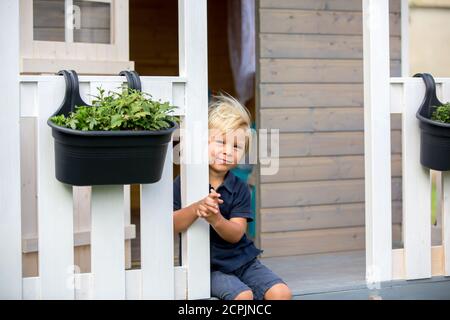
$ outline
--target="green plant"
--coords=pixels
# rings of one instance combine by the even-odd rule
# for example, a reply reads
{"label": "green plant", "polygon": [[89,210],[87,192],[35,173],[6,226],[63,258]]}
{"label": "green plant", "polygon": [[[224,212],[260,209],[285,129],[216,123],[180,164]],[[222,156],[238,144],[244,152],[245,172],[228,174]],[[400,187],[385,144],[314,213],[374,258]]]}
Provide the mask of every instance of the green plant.
{"label": "green plant", "polygon": [[435,121],[446,123],[450,123],[450,102],[447,103],[441,106],[434,106],[435,111],[433,111],[431,119]]}
{"label": "green plant", "polygon": [[97,88],[99,93],[92,102],[93,106],[76,106],[75,111],[70,113],[67,117],[64,115],[53,116],[50,120],[58,126],[67,127],[75,130],[92,131],[131,130],[159,130],[171,127],[170,121],[179,122],[177,117],[170,115],[175,107],[169,105],[169,103],[152,100],[150,95],[124,86],[120,92],[109,92],[106,94],[104,89]]}

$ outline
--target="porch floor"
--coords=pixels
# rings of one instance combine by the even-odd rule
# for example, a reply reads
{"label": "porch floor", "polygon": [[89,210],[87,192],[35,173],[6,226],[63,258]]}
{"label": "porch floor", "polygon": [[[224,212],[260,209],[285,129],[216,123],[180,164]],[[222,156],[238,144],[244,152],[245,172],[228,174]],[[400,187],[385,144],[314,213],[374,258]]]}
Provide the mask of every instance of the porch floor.
{"label": "porch floor", "polygon": [[417,280],[397,280],[381,283],[375,288],[368,288],[365,279],[365,250],[352,251],[294,256],[264,258],[260,260],[286,281],[293,293],[293,299],[300,300],[316,299],[321,300],[340,300],[397,299],[405,300],[425,299],[450,300],[450,277],[441,276]]}
{"label": "porch floor", "polygon": [[281,277],[288,285],[291,289],[294,296],[299,296],[329,292],[343,291],[366,288],[365,275],[365,250],[351,251],[293,256],[262,258],[261,261],[263,263]]}

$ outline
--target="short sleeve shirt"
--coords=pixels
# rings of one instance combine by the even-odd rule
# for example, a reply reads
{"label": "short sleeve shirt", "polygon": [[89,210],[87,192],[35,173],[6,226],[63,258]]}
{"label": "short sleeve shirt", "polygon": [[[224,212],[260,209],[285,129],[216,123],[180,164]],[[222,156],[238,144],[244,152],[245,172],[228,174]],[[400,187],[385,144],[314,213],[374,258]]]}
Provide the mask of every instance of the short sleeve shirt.
{"label": "short sleeve shirt", "polygon": [[[244,234],[240,241],[234,244],[222,239],[218,233],[210,225],[210,245],[211,271],[218,270],[227,273],[232,272],[259,255],[263,250],[258,249],[250,239]],[[220,213],[228,220],[234,217],[246,218],[248,223],[253,221],[251,207],[251,193],[248,184],[236,176],[231,171],[227,171],[223,182],[215,191],[220,193],[223,203],[219,205]],[[181,206],[180,176],[177,176],[174,181],[173,190],[174,195],[173,206],[174,211],[179,210]],[[211,189],[211,185],[209,185],[209,190]]]}

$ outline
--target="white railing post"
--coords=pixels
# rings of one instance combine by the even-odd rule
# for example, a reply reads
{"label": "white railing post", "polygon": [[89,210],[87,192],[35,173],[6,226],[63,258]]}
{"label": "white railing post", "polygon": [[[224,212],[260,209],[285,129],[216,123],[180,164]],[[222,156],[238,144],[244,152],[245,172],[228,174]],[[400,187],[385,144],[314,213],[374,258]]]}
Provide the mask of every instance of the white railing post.
{"label": "white railing post", "polygon": [[125,299],[125,254],[124,215],[123,211],[124,199],[124,187],[119,185],[110,185],[108,186],[92,186],[92,193],[91,224],[91,269],[93,276],[93,299]]}
{"label": "white railing post", "polygon": [[75,295],[73,282],[74,274],[73,199],[72,187],[61,183],[55,179],[54,140],[46,120],[58,109],[64,96],[65,88],[64,78],[54,82],[38,82],[38,91],[37,104],[38,108],[37,131],[37,173],[38,235],[39,265],[39,275],[41,282],[42,299],[74,299]]}
{"label": "white railing post", "polygon": [[365,147],[365,212],[366,234],[366,278],[367,282],[388,281],[392,279],[392,246],[391,185],[390,98],[390,72],[389,49],[389,0],[363,0],[364,76],[364,121],[365,133],[364,137]]}
{"label": "white railing post", "polygon": [[[199,200],[208,194],[208,180],[209,182],[207,145],[208,139],[208,83],[207,52],[207,11],[206,0],[179,0],[179,53],[180,75],[187,79],[185,100],[186,108],[186,113],[181,126],[184,131],[181,141],[181,175],[182,205],[185,206]],[[209,298],[210,294],[209,225],[203,220],[197,220],[182,236],[182,262],[187,268],[187,299]]]}
{"label": "white railing post", "polygon": [[2,72],[0,79],[0,94],[2,101],[0,108],[0,149],[2,155],[0,159],[0,299],[22,299],[22,263],[21,240],[20,168],[20,139],[19,116],[20,111],[19,102],[19,84],[18,80],[19,72],[19,0],[2,0],[0,4],[0,42],[2,46],[0,53],[0,64]]}
{"label": "white railing post", "polygon": [[425,95],[425,90],[421,79],[414,79],[410,78],[404,82],[404,106],[402,114],[402,165],[403,231],[404,247],[405,275],[406,279],[412,279],[427,278],[431,277],[431,183],[430,170],[422,166],[420,162],[420,132],[419,123],[416,117],[416,113]]}
{"label": "white railing post", "polygon": [[164,167],[161,180],[156,183],[150,184],[145,184],[141,186],[141,223],[140,227],[141,243],[142,296],[143,299],[160,299],[173,300],[175,297],[175,283],[173,238],[173,165],[172,156],[173,152],[172,141],[168,145]]}

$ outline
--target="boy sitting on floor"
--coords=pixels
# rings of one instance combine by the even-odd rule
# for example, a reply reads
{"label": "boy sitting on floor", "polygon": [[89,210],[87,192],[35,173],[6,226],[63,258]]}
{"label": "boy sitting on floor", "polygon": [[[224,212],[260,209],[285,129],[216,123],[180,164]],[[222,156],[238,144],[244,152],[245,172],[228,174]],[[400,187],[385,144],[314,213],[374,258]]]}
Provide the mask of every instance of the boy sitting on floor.
{"label": "boy sitting on floor", "polygon": [[250,131],[250,118],[248,110],[232,97],[221,95],[214,98],[213,102],[209,107],[208,115],[209,139],[209,195],[203,199],[181,209],[180,175],[174,181],[174,232],[178,233],[183,232],[198,218],[205,219],[210,225],[211,288],[211,295],[225,300],[260,300],[291,299],[291,291],[284,281],[259,261],[257,257],[263,251],[256,248],[253,242],[246,237],[247,222],[252,221],[251,202],[251,195],[249,187],[246,182],[235,176],[230,170],[236,166],[249,149],[251,136]]}

